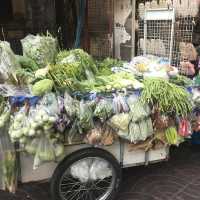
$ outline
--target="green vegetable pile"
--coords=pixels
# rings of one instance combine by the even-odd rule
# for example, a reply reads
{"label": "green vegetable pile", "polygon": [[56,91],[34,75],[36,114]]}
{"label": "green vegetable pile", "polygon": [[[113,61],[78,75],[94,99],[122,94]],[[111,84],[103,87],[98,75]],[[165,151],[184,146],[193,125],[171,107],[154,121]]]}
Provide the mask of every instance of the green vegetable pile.
{"label": "green vegetable pile", "polygon": [[142,102],[146,104],[147,103],[158,106],[158,107],[162,113],[172,114],[174,113],[179,116],[186,116],[190,113],[192,109],[192,105],[190,99],[189,93],[183,88],[174,84],[170,83],[167,81],[162,79],[156,78],[150,78],[144,80],[144,88],[142,92],[141,99]]}
{"label": "green vegetable pile", "polygon": [[111,75],[112,73],[111,68],[114,67],[121,67],[123,66],[123,62],[115,59],[109,58],[104,59],[103,61],[99,61],[97,65],[98,65],[98,75]]}
{"label": "green vegetable pile", "polygon": [[47,36],[35,35],[37,36],[31,35],[26,36],[24,39],[21,40],[21,41],[23,49],[23,55],[34,60],[39,67],[44,67],[49,63],[54,63],[56,54],[57,54],[58,49],[57,40],[54,38],[49,34],[45,35]]}
{"label": "green vegetable pile", "polygon": [[130,73],[125,72],[121,72],[119,73],[114,74],[107,76],[96,76],[94,80],[89,80],[78,82],[76,84],[76,89],[77,91],[86,92],[92,92],[90,91],[99,92],[110,92],[114,90],[119,90],[125,88],[132,88],[137,89],[143,87],[143,85],[134,78]]}
{"label": "green vegetable pile", "polygon": [[193,85],[193,81],[185,76],[181,75],[176,75],[178,76],[172,77],[170,78],[170,82],[177,85],[186,87],[191,86]]}

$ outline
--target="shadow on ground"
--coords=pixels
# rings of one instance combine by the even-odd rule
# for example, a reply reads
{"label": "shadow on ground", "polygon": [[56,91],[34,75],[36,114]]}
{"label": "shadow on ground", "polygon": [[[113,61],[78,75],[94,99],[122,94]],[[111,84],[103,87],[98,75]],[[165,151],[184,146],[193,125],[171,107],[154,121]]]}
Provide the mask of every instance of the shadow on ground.
{"label": "shadow on ground", "polygon": [[[120,193],[117,200],[200,200],[200,147],[192,147],[187,144],[185,144],[180,147],[171,149],[171,159],[167,162],[151,165],[147,167],[136,167],[123,170],[123,185]],[[49,189],[49,183],[31,183],[29,184],[21,185],[16,195],[9,194],[5,192],[0,192],[0,200],[50,200]]]}

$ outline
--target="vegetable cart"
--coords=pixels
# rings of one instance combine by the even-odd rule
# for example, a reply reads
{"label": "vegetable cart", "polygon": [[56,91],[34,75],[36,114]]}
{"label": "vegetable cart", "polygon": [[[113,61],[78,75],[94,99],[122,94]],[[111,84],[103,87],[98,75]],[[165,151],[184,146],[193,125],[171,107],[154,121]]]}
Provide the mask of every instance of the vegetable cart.
{"label": "vegetable cart", "polygon": [[[169,147],[164,147],[160,149],[147,151],[139,150],[133,152],[129,152],[127,144],[120,140],[116,142],[116,143],[109,147],[103,148],[97,148],[89,146],[90,145],[81,144],[66,146],[66,157],[59,163],[49,163],[43,165],[36,170],[33,170],[33,158],[22,153],[20,154],[21,164],[21,181],[25,183],[32,181],[38,181],[51,178],[51,193],[54,199],[64,200],[69,198],[71,195],[71,199],[84,199],[86,198],[95,200],[96,199],[106,200],[113,199],[119,188],[121,180],[121,168],[134,167],[132,166],[144,165],[167,160],[169,155]],[[78,185],[83,189],[76,189]],[[74,175],[77,178],[73,178]],[[90,198],[87,197],[88,194]],[[74,166],[74,173],[73,171]]]}
{"label": "vegetable cart", "polygon": [[[20,179],[22,183],[51,179],[51,193],[54,200],[110,200],[114,199],[119,189],[121,180],[121,169],[141,165],[146,165],[167,160],[169,156],[169,145],[179,145],[189,133],[189,121],[188,116],[192,110],[191,97],[186,88],[192,83],[186,77],[178,75],[178,70],[170,65],[172,55],[174,10],[164,12],[156,11],[168,20],[167,26],[170,37],[168,37],[168,51],[162,52],[157,56],[140,56],[127,63],[109,58],[102,61],[96,61],[88,54],[80,49],[58,51],[56,39],[50,36],[36,36],[30,35],[22,40],[23,56],[15,56],[8,43],[0,42],[2,50],[0,71],[4,84],[0,84],[0,109],[1,113],[0,118],[0,157],[2,156],[3,164],[0,168],[0,188],[2,179],[4,189],[15,192],[16,180],[18,170],[16,161],[20,161]],[[145,19],[143,46],[144,54],[148,54],[148,42],[149,22],[155,19],[150,12]]]}

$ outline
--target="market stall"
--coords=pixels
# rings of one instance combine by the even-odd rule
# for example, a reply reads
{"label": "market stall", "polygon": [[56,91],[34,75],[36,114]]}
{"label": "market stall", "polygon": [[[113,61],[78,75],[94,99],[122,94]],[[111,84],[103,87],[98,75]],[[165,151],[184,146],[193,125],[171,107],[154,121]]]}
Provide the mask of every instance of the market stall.
{"label": "market stall", "polygon": [[[199,78],[194,81],[180,74],[176,68],[171,66],[168,59],[149,55],[134,57],[130,63],[109,58],[102,61],[95,60],[88,54],[81,49],[58,51],[57,40],[50,35],[44,36],[38,36],[29,35],[22,40],[23,56],[14,55],[7,42],[0,42],[1,53],[0,58],[0,66],[1,82],[0,86],[1,104],[0,126],[1,130],[0,141],[0,153],[3,163],[0,169],[1,188],[15,192],[18,178],[23,182],[36,181],[51,178],[51,193],[55,199],[67,199],[82,192],[86,199],[111,199],[115,195],[119,188],[121,177],[121,167],[126,167],[146,164],[168,159],[168,150],[171,145],[178,145],[191,136],[193,130],[198,131],[199,114],[198,107],[199,92],[193,86],[198,86]],[[79,199],[84,198],[79,195]]]}

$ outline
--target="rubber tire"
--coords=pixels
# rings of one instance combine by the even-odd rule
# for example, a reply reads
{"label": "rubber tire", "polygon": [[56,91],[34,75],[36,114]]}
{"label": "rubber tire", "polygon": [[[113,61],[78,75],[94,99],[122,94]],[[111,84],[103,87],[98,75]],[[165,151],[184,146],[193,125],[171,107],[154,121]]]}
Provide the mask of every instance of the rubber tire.
{"label": "rubber tire", "polygon": [[113,155],[106,151],[102,149],[98,148],[85,148],[87,149],[82,149],[75,152],[65,158],[58,166],[54,172],[54,173],[51,179],[50,186],[51,196],[53,200],[62,200],[59,194],[59,183],[62,176],[68,168],[74,163],[82,159],[89,157],[97,157],[102,158],[109,162],[113,167],[114,171],[115,169],[116,177],[115,183],[113,189],[113,190],[110,195],[106,200],[114,200],[116,196],[119,191],[121,182],[121,168],[118,162]]}

